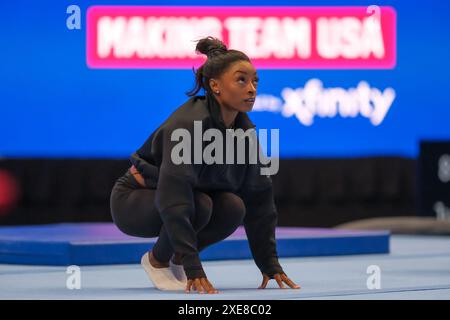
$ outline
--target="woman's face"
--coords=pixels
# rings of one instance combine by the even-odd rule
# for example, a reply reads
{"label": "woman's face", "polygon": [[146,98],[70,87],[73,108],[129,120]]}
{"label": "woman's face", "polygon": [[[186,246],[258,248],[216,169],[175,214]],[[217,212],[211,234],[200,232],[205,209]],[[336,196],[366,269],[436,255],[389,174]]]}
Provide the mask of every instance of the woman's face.
{"label": "woman's face", "polygon": [[[242,60],[233,63],[218,79],[210,79],[210,86],[216,98],[222,106],[238,111],[247,112],[252,110],[255,100],[258,82],[258,77],[255,69],[251,63],[247,61]],[[218,90],[220,94],[216,94]]]}

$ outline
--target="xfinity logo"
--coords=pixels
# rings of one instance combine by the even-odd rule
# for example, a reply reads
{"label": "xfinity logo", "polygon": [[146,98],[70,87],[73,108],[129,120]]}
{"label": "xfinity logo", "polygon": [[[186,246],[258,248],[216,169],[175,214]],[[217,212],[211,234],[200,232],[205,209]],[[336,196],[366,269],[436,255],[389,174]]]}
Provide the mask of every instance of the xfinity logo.
{"label": "xfinity logo", "polygon": [[396,95],[394,89],[388,88],[382,90],[372,87],[365,81],[361,81],[356,87],[350,88],[343,88],[339,87],[329,88],[324,88],[323,83],[317,79],[311,79],[301,88],[284,88],[281,93],[281,98],[275,96],[264,94],[258,95],[254,106],[253,111],[261,111],[278,112],[285,117],[296,117],[300,123],[306,126],[310,126],[314,124],[314,117],[329,118],[334,118],[339,116],[345,118],[353,118],[359,116],[368,118],[373,126],[377,126],[382,123],[391,107]]}

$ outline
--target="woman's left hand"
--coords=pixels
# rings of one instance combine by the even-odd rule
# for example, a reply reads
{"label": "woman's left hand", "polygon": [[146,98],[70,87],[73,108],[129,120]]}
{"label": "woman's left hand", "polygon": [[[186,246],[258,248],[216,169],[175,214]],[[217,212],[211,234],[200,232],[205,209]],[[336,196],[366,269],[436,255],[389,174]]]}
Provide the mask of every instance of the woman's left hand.
{"label": "woman's left hand", "polygon": [[[280,273],[282,274],[275,274],[273,277],[277,282],[280,288],[286,288],[283,282],[285,282],[290,288],[295,289],[300,289],[301,287],[293,282],[291,279],[289,279],[285,273]],[[269,283],[270,277],[263,273],[263,279],[262,283],[258,289],[262,289],[266,288],[268,281]]]}

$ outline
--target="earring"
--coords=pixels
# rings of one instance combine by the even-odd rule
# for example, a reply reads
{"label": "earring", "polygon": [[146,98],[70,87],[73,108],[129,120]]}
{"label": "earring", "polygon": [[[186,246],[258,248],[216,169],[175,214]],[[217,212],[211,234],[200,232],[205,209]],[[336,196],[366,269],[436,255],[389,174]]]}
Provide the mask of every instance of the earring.
{"label": "earring", "polygon": [[219,91],[216,91],[216,94],[219,94]]}

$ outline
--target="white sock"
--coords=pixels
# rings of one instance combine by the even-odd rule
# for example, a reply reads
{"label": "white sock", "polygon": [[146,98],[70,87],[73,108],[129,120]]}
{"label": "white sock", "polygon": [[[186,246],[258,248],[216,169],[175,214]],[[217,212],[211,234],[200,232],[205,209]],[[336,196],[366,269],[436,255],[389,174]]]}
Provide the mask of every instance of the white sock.
{"label": "white sock", "polygon": [[172,272],[177,280],[181,282],[186,286],[187,284],[187,277],[184,270],[183,266],[181,265],[173,264],[172,259],[169,261],[169,265]]}
{"label": "white sock", "polygon": [[185,285],[176,279],[169,268],[156,268],[151,265],[149,261],[149,254],[148,252],[142,256],[141,260],[141,264],[155,287],[161,290],[185,290]]}

